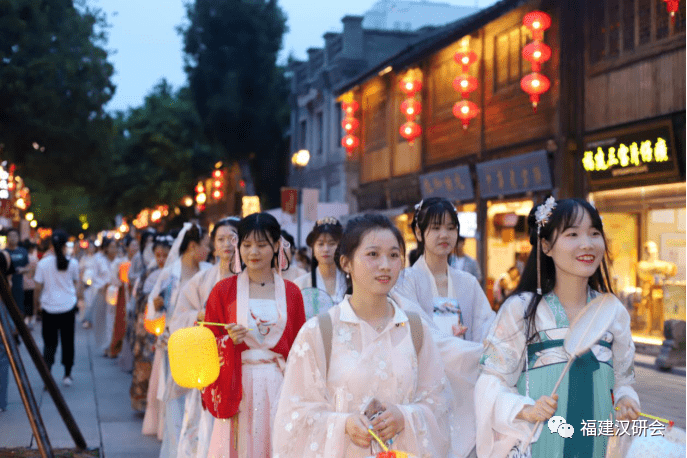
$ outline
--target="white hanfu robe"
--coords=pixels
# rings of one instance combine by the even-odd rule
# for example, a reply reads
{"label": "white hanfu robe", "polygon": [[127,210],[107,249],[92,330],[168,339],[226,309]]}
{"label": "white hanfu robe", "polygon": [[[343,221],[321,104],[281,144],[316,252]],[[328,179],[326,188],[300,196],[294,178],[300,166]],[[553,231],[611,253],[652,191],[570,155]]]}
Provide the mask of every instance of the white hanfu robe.
{"label": "white hanfu robe", "polygon": [[[456,397],[453,401],[451,425],[452,451],[458,458],[467,458],[475,447],[476,437],[474,402],[474,386],[479,373],[479,359],[483,351],[483,341],[495,316],[483,291],[475,277],[454,267],[447,266],[449,298],[440,298],[434,277],[426,263],[424,256],[421,256],[412,267],[404,269],[391,295],[406,310],[417,308],[432,330],[432,335],[439,349],[452,390]],[[434,311],[435,303],[449,300],[456,301],[461,311],[463,325],[468,327],[463,339],[455,337],[444,328],[440,329],[443,317],[435,317]]]}
{"label": "white hanfu robe", "polygon": [[[163,403],[164,407],[162,414],[164,418],[163,441],[160,452],[160,458],[176,457],[177,446],[182,424],[184,405],[184,396],[188,390],[182,388],[175,384],[171,378],[167,354],[166,341],[170,335],[169,324],[166,324],[166,330],[157,342],[149,389],[154,391],[157,400]],[[150,320],[158,318],[164,313],[169,320],[173,316],[180,292],[184,285],[181,281],[182,265],[181,257],[169,266],[164,268],[160,274],[148,298],[147,313],[146,318]],[[153,302],[156,297],[160,296],[165,291],[165,302],[167,309],[160,312],[156,311]],[[202,262],[198,265],[201,271],[207,269],[212,265]],[[157,373],[158,377],[154,381],[152,373]]]}
{"label": "white hanfu robe", "polygon": [[[462,316],[462,324],[468,328],[464,336],[465,339],[475,342],[481,342],[486,336],[495,315],[481,287],[475,277],[454,267],[447,265],[448,285],[448,299],[457,300]],[[412,267],[404,269],[393,291],[419,304],[426,314],[427,319],[434,321],[434,300],[440,297],[435,279],[422,255]]]}
{"label": "white hanfu robe", "polygon": [[[192,390],[186,396],[181,430],[176,457],[181,458],[206,458],[207,456],[214,421],[214,417],[207,411],[203,409],[200,390]],[[191,278],[181,290],[169,326],[171,333],[183,328],[192,327],[196,320],[198,313],[205,310],[206,302],[212,289],[221,279],[220,268],[218,264],[206,270],[199,272]]]}
{"label": "white hanfu robe", "polygon": [[[525,311],[532,298],[532,293],[522,293],[510,297],[502,306],[486,340],[485,352],[481,360],[482,370],[476,385],[477,443],[477,453],[480,458],[505,458],[517,442],[526,440],[534,427],[533,423],[515,418],[525,405],[534,405],[535,399],[519,393],[518,385],[526,363]],[[629,314],[622,305],[618,304],[612,326],[592,350],[594,357],[602,364],[612,364],[614,385],[613,390],[616,402],[627,395],[639,404],[639,399],[631,385],[634,381],[634,346],[631,335]],[[543,298],[537,308],[535,326],[543,343],[564,338],[569,326],[565,310],[551,293]],[[531,374],[526,384],[528,391],[536,389],[538,369],[565,365],[569,357],[560,345],[537,352],[530,360]],[[558,392],[560,396],[556,416],[574,399],[560,388]],[[547,456],[563,456],[563,450],[546,450]],[[539,428],[533,439],[534,444],[541,434],[549,434]],[[610,392],[606,390],[601,395],[610,402]],[[581,434],[579,425],[573,425],[576,434]],[[566,378],[562,387],[568,383]],[[585,387],[573,388],[581,390]]]}
{"label": "white hanfu robe", "polygon": [[451,395],[438,350],[431,337],[429,328],[424,324],[424,337],[421,351],[417,356],[413,343],[407,316],[399,306],[394,305],[394,317],[384,330],[378,334],[367,322],[359,319],[347,299],[328,311],[332,321],[332,341],[330,365],[327,374],[323,342],[317,317],[310,319],[299,333],[289,355],[285,376],[274,425],[273,458],[363,458],[371,455],[369,448],[361,448],[353,444],[345,433],[346,418],[352,413],[359,413],[364,405],[373,397],[385,403],[395,404],[404,416],[404,430],[394,439],[393,448],[411,453],[420,458],[443,458],[449,456],[449,406]]}

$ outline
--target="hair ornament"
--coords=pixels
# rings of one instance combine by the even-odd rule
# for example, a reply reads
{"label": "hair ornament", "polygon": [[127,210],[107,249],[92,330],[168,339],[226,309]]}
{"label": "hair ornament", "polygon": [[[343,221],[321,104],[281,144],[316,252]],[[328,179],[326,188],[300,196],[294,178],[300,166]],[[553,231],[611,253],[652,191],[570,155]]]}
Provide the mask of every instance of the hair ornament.
{"label": "hair ornament", "polygon": [[233,271],[236,275],[241,272],[241,263],[238,242],[238,236],[232,232],[231,239],[231,244],[233,248],[234,252],[234,258]]}
{"label": "hair ornament", "polygon": [[415,205],[415,218],[416,220],[422,208],[424,201],[424,199],[423,198],[420,202]]}
{"label": "hair ornament", "polygon": [[[316,221],[315,226],[330,225],[340,225],[340,222],[335,218],[330,216],[322,218]],[[290,244],[287,246],[290,247]]]}
{"label": "hair ornament", "polygon": [[278,269],[281,277],[283,271],[287,269],[288,265],[288,260],[285,253],[292,245],[282,236],[280,240],[281,247],[279,248],[278,261]]}
{"label": "hair ornament", "polygon": [[539,205],[535,213],[535,217],[537,225],[541,227],[545,226],[548,222],[556,206],[556,199],[552,196],[548,198],[544,203]]}
{"label": "hair ornament", "polygon": [[556,199],[551,195],[544,203],[538,206],[535,212],[535,220],[537,224],[537,293],[540,297],[542,295],[541,280],[541,237],[540,233],[542,227],[548,224],[550,218],[556,206]]}

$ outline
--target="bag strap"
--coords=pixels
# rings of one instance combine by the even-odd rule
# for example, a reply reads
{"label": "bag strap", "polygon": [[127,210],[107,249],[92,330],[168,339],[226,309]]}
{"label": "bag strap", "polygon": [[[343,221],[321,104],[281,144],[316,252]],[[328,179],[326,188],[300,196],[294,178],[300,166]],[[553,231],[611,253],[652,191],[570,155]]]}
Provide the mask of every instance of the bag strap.
{"label": "bag strap", "polygon": [[[328,373],[332,347],[333,327],[331,317],[328,312],[325,312],[317,315],[318,319],[321,336],[324,348],[326,365],[326,373]],[[424,337],[424,331],[420,316],[415,312],[406,311],[408,317],[412,340],[417,357],[418,356],[422,348]]]}
{"label": "bag strap", "polygon": [[406,314],[408,318],[412,338],[414,347],[417,355],[419,358],[419,354],[422,348],[424,337],[424,331],[421,320],[420,316],[416,312],[406,311]]}
{"label": "bag strap", "polygon": [[328,372],[329,365],[332,347],[333,331],[332,326],[333,328],[331,316],[326,311],[317,315],[319,326],[324,348],[326,365],[325,370],[326,368],[325,377]]}

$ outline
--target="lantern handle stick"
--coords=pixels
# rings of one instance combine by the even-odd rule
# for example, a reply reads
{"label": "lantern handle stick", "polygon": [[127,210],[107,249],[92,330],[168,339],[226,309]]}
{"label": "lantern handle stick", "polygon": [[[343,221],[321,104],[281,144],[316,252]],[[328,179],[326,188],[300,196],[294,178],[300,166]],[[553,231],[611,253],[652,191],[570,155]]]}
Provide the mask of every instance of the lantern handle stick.
{"label": "lantern handle stick", "polygon": [[383,451],[387,452],[389,450],[388,448],[382,440],[373,432],[372,428],[368,428],[368,431],[371,436],[379,443],[383,450]]}
{"label": "lantern handle stick", "polygon": [[[220,323],[201,321],[197,321],[196,324],[204,326],[217,326],[224,327],[231,323]],[[252,331],[255,329],[250,328],[247,328],[248,331]]]}

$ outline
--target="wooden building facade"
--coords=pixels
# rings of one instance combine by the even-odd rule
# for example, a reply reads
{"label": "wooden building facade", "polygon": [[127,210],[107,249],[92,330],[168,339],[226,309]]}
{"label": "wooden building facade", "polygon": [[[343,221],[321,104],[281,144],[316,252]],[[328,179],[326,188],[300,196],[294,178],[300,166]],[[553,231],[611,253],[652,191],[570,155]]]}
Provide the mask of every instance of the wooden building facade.
{"label": "wooden building facade", "polygon": [[[351,156],[359,163],[359,184],[352,191],[357,197],[359,211],[383,209],[405,232],[410,248],[415,244],[409,229],[413,205],[426,196],[439,195],[453,199],[461,213],[461,232],[469,237],[466,251],[477,258],[482,267],[487,294],[491,296],[492,286],[514,265],[519,265],[530,250],[525,220],[531,208],[548,195],[590,197],[600,201],[609,197],[597,192],[595,177],[585,170],[584,160],[588,144],[605,131],[662,120],[672,125],[670,146],[675,166],[667,180],[683,189],[680,206],[684,207],[685,19],[683,2],[673,25],[661,0],[597,0],[593,2],[552,0],[503,0],[469,17],[451,24],[336,88],[342,98],[353,98],[362,107],[358,113],[360,145]],[[531,31],[523,25],[523,16],[538,9],[551,16],[551,26],[545,31],[543,40],[553,52],[540,71],[551,81],[550,89],[542,94],[535,112],[519,81],[532,71],[531,64],[521,56],[523,47],[532,41]],[[479,59],[469,67],[470,75],[478,79],[478,87],[467,97],[481,109],[465,130],[453,114],[453,105],[463,97],[453,87],[453,79],[463,72],[453,57],[458,50],[474,51]],[[422,127],[422,135],[409,144],[398,132],[406,120],[400,109],[405,96],[398,86],[410,72],[421,76],[422,90],[415,98],[421,102],[421,112],[415,121]],[[676,195],[675,188],[666,188],[661,192]],[[644,21],[647,16],[654,21],[648,28]]]}

